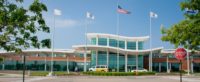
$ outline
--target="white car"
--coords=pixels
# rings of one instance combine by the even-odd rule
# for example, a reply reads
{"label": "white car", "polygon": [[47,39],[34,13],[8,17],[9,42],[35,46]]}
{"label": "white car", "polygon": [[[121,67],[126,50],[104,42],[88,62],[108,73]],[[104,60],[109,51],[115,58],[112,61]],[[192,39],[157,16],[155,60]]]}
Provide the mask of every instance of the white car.
{"label": "white car", "polygon": [[89,71],[96,71],[96,66],[91,66],[93,67],[89,68]]}
{"label": "white car", "polygon": [[138,68],[138,70],[134,69],[135,70],[131,70],[131,72],[147,72],[149,71],[143,68]]}

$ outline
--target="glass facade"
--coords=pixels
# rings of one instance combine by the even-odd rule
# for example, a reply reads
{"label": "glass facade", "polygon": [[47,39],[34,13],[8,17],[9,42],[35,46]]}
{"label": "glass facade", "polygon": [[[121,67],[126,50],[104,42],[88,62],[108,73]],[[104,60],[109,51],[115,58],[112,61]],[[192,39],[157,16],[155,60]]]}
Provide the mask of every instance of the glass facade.
{"label": "glass facade", "polygon": [[117,47],[117,40],[113,39],[109,39],[109,46],[113,47]]}
{"label": "glass facade", "polygon": [[134,50],[136,50],[136,42],[127,42],[127,49]]}
{"label": "glass facade", "polygon": [[[100,38],[99,36],[98,41],[98,45],[104,46],[117,47],[122,48],[120,49],[125,49],[125,47],[128,49],[132,50],[136,50],[136,42],[129,41],[128,40],[126,44],[125,41],[121,40],[118,41],[118,40],[110,38]],[[91,65],[94,66],[97,64],[98,65],[107,65],[107,53],[106,49],[105,51],[98,51],[98,49],[96,54],[96,51],[92,51],[91,54]],[[108,51],[109,56],[108,60],[108,65],[109,71],[117,71],[117,59],[118,57],[116,52],[112,52]],[[129,71],[136,68],[136,58],[134,54],[129,54],[127,57],[127,68]],[[119,70],[120,72],[124,72],[125,70],[125,54],[119,54]],[[138,66],[139,68],[143,68],[143,57],[144,56],[140,55],[138,57]],[[143,42],[138,42],[138,50],[142,50],[143,48]],[[94,38],[91,39],[91,44],[97,45],[96,44],[96,39]],[[119,45],[118,43],[119,41]],[[108,39],[110,40],[107,40]],[[107,42],[108,41],[110,42]]]}
{"label": "glass facade", "polygon": [[106,63],[107,59],[107,52],[103,51],[98,51],[97,60],[97,64],[100,65],[107,65],[107,61]]}
{"label": "glass facade", "polygon": [[119,41],[119,48],[125,49],[125,41]]}
{"label": "glass facade", "polygon": [[[97,51],[92,51],[91,61],[91,65],[94,66],[96,66],[96,54],[98,54],[97,57],[97,65],[107,65],[107,52],[105,51],[98,51],[98,53],[95,52]],[[117,53],[109,52],[108,51],[109,57],[108,55],[109,59],[108,64],[109,71],[116,72],[117,70]],[[127,66],[128,70],[132,70],[136,68],[136,56],[134,55],[130,55],[130,53],[127,57]],[[125,55],[123,54],[119,54],[119,71],[121,72],[125,72]],[[143,57],[144,56],[140,55],[138,57],[138,66],[139,68],[143,68]]]}
{"label": "glass facade", "polygon": [[138,50],[142,50],[143,48],[143,42],[139,41],[138,44]]}
{"label": "glass facade", "polygon": [[[119,43],[118,45],[118,40],[110,38],[98,38],[98,46],[99,45],[103,46],[107,46],[107,45],[111,47],[118,47],[119,45],[119,48],[125,49],[125,47],[126,45],[127,47],[127,49],[134,50],[136,50],[136,42],[133,42],[127,41],[127,43],[125,46],[125,42],[126,41],[120,40],[119,39]],[[142,41],[138,41],[138,50],[142,50],[143,48],[143,42]],[[97,44],[97,42],[96,44],[97,38],[91,38],[91,40],[90,44],[95,45]],[[107,40],[108,39],[110,40]],[[108,41],[110,42],[107,42]],[[108,43],[110,44],[107,44]]]}
{"label": "glass facade", "polygon": [[125,55],[119,54],[119,71],[121,72],[125,72]]}
{"label": "glass facade", "polygon": [[[45,61],[26,61],[26,70],[30,70],[41,71],[45,71]],[[22,70],[23,68],[23,63],[24,62],[20,61],[6,60],[4,63],[4,69],[7,70]],[[67,71],[67,62],[65,61],[54,61],[54,66],[53,64],[54,70],[55,71]],[[69,67],[68,65],[68,67],[70,71],[74,71],[75,67],[77,66],[80,72],[81,71],[83,70],[83,67],[82,69],[83,65],[77,65],[77,63],[75,62],[68,62]],[[47,61],[46,64],[46,71],[50,71],[51,63],[51,61]],[[0,69],[3,69],[3,65],[1,62]]]}
{"label": "glass facade", "polygon": [[115,53],[109,52],[109,64],[108,68],[109,66],[109,71],[113,71],[113,72],[117,71],[117,54]]}
{"label": "glass facade", "polygon": [[107,38],[98,38],[98,45],[108,46],[107,45]]}
{"label": "glass facade", "polygon": [[97,39],[96,38],[92,38],[91,40],[91,44],[94,45],[96,45],[96,41]]}
{"label": "glass facade", "polygon": [[96,57],[97,55],[96,51],[92,50],[94,51],[91,51],[91,55],[92,53],[91,58],[91,66],[96,66],[96,59],[97,61]]}

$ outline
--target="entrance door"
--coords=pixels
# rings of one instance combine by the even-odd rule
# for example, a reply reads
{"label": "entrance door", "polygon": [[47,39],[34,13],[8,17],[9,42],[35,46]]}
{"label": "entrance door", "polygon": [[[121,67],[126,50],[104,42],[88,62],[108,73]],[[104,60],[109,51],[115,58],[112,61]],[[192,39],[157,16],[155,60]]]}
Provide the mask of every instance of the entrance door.
{"label": "entrance door", "polygon": [[127,68],[128,72],[132,72],[130,71],[137,68],[136,67],[135,65],[128,65]]}

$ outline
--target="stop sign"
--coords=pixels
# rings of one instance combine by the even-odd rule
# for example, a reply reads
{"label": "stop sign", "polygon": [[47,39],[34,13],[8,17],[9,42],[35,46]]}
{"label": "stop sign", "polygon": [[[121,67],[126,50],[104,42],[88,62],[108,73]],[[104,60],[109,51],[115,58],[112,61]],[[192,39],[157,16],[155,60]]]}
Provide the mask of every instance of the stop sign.
{"label": "stop sign", "polygon": [[176,50],[174,54],[175,56],[178,60],[183,60],[187,54],[187,51],[183,48],[179,48],[177,49]]}

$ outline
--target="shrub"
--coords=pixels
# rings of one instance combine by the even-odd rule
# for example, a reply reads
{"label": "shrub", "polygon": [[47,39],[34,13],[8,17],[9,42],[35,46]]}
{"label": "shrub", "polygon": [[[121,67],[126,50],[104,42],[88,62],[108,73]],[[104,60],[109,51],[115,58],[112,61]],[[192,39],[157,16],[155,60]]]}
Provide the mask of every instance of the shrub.
{"label": "shrub", "polygon": [[30,76],[46,76],[48,73],[49,72],[41,71],[32,71],[30,74]]}

